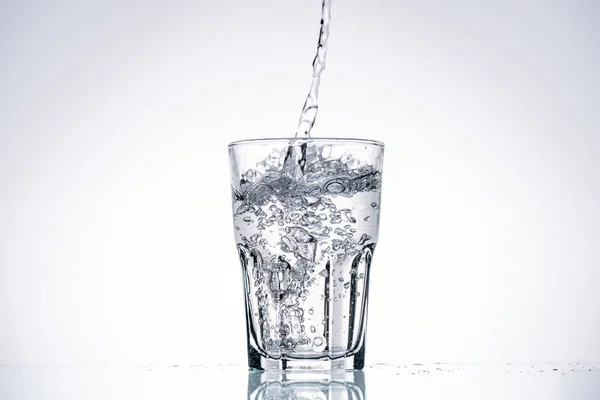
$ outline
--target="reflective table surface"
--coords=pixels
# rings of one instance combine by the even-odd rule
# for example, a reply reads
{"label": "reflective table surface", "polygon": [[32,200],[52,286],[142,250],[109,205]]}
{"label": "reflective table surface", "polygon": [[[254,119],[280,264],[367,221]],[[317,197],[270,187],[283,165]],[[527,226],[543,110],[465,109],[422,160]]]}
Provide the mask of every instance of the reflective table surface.
{"label": "reflective table surface", "polygon": [[600,400],[600,364],[590,363],[482,364],[448,364],[438,363],[401,365],[379,364],[369,365],[361,372],[311,373],[298,373],[248,372],[244,366],[236,365],[107,366],[0,366],[0,400],[38,399],[198,399],[229,399],[252,400],[281,399],[339,400],[428,399],[553,399]]}

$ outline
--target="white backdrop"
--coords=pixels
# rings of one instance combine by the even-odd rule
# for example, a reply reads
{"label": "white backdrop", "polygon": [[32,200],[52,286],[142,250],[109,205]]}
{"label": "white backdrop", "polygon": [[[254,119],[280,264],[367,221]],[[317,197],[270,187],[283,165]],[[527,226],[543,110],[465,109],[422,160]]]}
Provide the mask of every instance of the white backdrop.
{"label": "white backdrop", "polygon": [[[0,10],[0,364],[191,363],[245,363],[242,281],[233,239],[226,143],[243,138],[290,136],[293,132],[309,85],[321,7],[318,0],[190,1],[28,1],[1,3]],[[348,0],[333,2],[330,52],[321,90],[322,104],[314,135],[375,138],[387,143],[380,238],[373,266],[367,350],[368,362],[600,361],[600,130],[597,116],[600,109],[600,7],[594,1],[426,1]]]}

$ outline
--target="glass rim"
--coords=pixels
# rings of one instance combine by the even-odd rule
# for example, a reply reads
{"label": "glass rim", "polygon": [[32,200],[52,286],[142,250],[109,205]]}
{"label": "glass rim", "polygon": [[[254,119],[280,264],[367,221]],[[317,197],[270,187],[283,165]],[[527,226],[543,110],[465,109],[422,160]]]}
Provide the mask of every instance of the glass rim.
{"label": "glass rim", "polygon": [[272,142],[289,142],[295,139],[300,143],[313,142],[347,143],[371,145],[378,146],[384,148],[385,144],[381,141],[368,139],[346,138],[321,137],[315,138],[301,138],[297,139],[292,137],[293,138],[268,138],[246,139],[235,141],[228,144],[228,148],[249,144],[260,144]]}

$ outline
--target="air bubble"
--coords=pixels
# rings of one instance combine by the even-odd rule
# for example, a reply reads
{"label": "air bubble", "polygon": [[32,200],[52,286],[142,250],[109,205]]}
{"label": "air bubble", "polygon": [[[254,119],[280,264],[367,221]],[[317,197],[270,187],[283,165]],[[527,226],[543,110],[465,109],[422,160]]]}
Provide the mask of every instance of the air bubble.
{"label": "air bubble", "polygon": [[323,337],[319,336],[318,336],[313,339],[313,350],[317,352],[319,352],[323,350],[325,346],[325,340]]}
{"label": "air bubble", "polygon": [[251,206],[247,204],[242,204],[242,205],[238,207],[234,213],[235,216],[240,215],[250,210],[251,208]]}
{"label": "air bubble", "polygon": [[358,245],[364,245],[367,241],[371,239],[371,236],[367,235],[368,234],[363,234],[359,240],[358,243]]}
{"label": "air bubble", "polygon": [[325,185],[325,189],[324,187],[326,193],[337,194],[344,192],[345,188],[344,184],[341,182],[336,177],[329,182]]}

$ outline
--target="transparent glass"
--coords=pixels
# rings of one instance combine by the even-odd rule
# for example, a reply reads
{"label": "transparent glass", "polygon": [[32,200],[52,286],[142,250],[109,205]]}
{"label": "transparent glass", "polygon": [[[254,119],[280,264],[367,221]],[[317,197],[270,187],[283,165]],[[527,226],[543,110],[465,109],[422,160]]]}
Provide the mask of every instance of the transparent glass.
{"label": "transparent glass", "polygon": [[363,369],[364,360],[369,278],[371,263],[378,236],[383,155],[383,143],[367,140],[314,138],[310,139],[266,139],[235,142],[229,146],[235,236],[244,279],[249,368],[269,370],[306,370]]}

